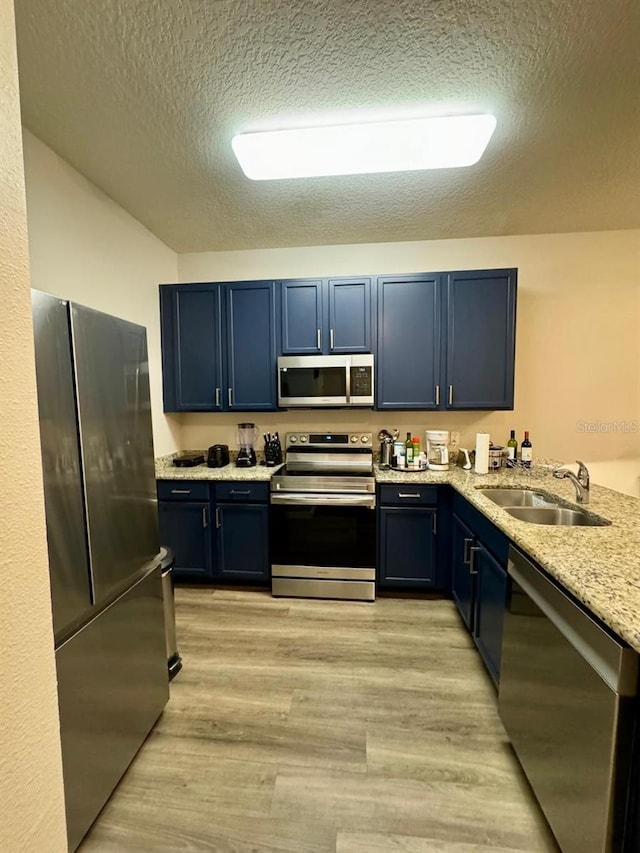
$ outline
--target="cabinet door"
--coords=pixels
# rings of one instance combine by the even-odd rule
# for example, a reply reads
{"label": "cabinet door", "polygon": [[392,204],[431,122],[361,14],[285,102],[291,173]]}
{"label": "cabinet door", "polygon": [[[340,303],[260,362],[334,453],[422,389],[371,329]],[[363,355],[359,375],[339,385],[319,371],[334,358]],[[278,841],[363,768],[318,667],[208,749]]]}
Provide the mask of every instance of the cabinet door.
{"label": "cabinet door", "polygon": [[330,279],[327,283],[328,288],[329,322],[329,352],[338,354],[345,353],[367,353],[371,351],[371,279]]}
{"label": "cabinet door", "polygon": [[451,591],[453,599],[467,628],[472,631],[474,627],[473,623],[474,611],[472,606],[474,593],[474,580],[475,576],[471,574],[470,560],[471,556],[470,548],[474,543],[474,537],[469,528],[454,514],[452,518],[451,553]]}
{"label": "cabinet door", "polygon": [[225,390],[225,407],[229,410],[246,410],[250,411],[273,410],[277,408],[276,378],[275,307],[275,286],[273,282],[241,282],[224,284],[225,300],[227,371],[227,386]]}
{"label": "cabinet door", "polygon": [[222,411],[222,353],[220,327],[220,288],[216,284],[195,285],[161,285],[160,290],[164,411]]}
{"label": "cabinet door", "polygon": [[217,559],[216,576],[227,580],[268,582],[270,577],[268,534],[268,505],[217,503],[215,513],[216,517]]}
{"label": "cabinet door", "polygon": [[379,512],[379,532],[378,579],[380,586],[411,587],[434,587],[436,583],[436,552],[435,545],[437,529],[436,510],[420,508],[383,508]]}
{"label": "cabinet door", "polygon": [[324,346],[328,348],[329,343],[323,331],[323,291],[322,280],[290,280],[281,283],[281,316],[282,354],[321,354]]}
{"label": "cabinet door", "polygon": [[473,558],[473,566],[477,572],[477,591],[474,636],[477,647],[494,682],[499,683],[502,640],[506,602],[507,576],[505,568],[483,547],[472,550]]}
{"label": "cabinet door", "polygon": [[440,403],[440,364],[441,284],[439,275],[421,275],[409,277],[380,277],[377,284],[378,342],[378,355],[376,367],[376,409],[436,409]]}
{"label": "cabinet door", "polygon": [[212,546],[210,520],[210,502],[166,501],[158,501],[160,539],[161,545],[172,548],[175,555],[174,574],[177,580],[182,576],[193,578],[210,579],[212,572]]}
{"label": "cabinet door", "polygon": [[447,296],[446,403],[448,409],[513,409],[514,384],[515,343],[516,269],[495,271],[459,272],[448,274]]}

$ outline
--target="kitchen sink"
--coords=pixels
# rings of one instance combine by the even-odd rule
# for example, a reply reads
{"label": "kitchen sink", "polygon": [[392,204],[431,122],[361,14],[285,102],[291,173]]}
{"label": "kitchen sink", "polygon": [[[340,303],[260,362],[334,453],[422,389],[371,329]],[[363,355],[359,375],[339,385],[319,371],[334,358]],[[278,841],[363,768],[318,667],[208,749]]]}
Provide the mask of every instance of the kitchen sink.
{"label": "kitchen sink", "polygon": [[553,505],[557,505],[555,499],[541,492],[529,489],[517,489],[490,487],[478,487],[479,491],[497,504],[502,507],[535,507]]}
{"label": "kitchen sink", "polygon": [[559,506],[547,505],[546,507],[536,506],[515,506],[505,507],[505,511],[515,518],[529,523],[559,526],[608,526],[611,522],[580,509],[572,509]]}
{"label": "kitchen sink", "polygon": [[486,487],[477,487],[481,492],[515,518],[531,523],[558,526],[605,526],[612,523],[580,508],[566,507],[561,501],[546,493],[530,489]]}

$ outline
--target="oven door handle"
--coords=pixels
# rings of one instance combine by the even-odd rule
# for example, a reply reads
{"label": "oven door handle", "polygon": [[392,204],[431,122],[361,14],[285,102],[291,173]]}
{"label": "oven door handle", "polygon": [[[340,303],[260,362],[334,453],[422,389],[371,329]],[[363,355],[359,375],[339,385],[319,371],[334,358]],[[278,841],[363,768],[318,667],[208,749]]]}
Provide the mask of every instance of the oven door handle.
{"label": "oven door handle", "polygon": [[271,502],[273,505],[328,506],[342,506],[365,507],[370,509],[374,509],[376,505],[376,498],[374,494],[358,495],[337,494],[285,493],[280,492],[271,494]]}

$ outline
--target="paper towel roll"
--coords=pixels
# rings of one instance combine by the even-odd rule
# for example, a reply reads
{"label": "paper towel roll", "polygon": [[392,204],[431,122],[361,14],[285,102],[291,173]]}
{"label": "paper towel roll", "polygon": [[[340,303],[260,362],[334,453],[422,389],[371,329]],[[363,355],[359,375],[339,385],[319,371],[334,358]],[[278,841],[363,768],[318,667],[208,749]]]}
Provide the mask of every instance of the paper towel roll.
{"label": "paper towel roll", "polygon": [[478,474],[487,474],[489,469],[489,453],[490,437],[489,433],[484,432],[476,433],[475,464],[475,472]]}

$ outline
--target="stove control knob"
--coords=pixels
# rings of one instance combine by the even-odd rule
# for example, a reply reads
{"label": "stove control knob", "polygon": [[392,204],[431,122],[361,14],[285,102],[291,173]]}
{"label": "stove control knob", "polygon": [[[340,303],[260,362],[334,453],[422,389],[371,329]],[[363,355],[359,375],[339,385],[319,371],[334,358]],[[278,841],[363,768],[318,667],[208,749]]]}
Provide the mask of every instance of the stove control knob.
{"label": "stove control knob", "polygon": [[291,435],[289,439],[290,443],[296,443],[297,441],[297,436],[295,435]]}
{"label": "stove control knob", "polygon": [[369,438],[368,435],[362,435],[361,440],[361,442],[366,444],[367,443],[369,442]]}
{"label": "stove control knob", "polygon": [[308,436],[304,435],[302,435],[300,436],[300,440],[302,443],[306,443],[308,440]]}
{"label": "stove control knob", "polygon": [[356,443],[358,441],[358,437],[356,435],[352,435],[350,439],[350,440],[352,443]]}

